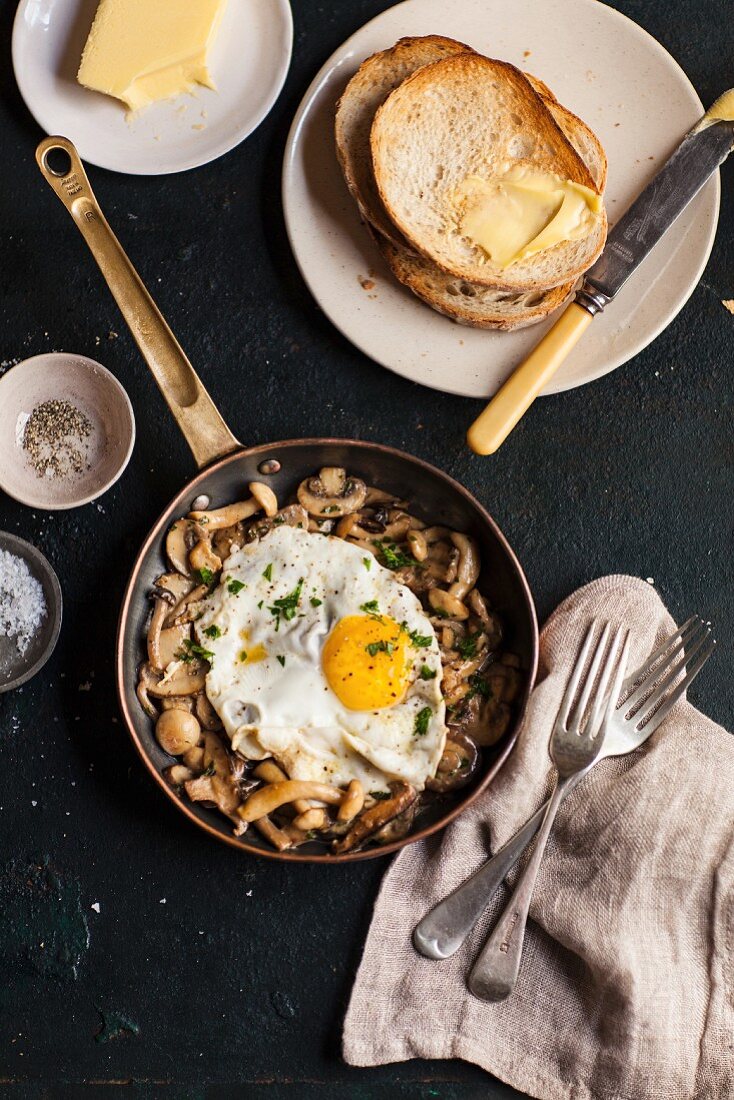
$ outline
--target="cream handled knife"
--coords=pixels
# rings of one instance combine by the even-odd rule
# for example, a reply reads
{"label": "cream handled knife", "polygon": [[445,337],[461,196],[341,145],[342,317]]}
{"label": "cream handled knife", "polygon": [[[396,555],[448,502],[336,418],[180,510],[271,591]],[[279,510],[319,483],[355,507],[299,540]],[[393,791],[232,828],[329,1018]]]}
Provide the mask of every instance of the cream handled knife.
{"label": "cream handled knife", "polygon": [[483,455],[494,453],[556,372],[598,313],[602,312],[734,147],[734,93],[734,88],[722,95],[683,140],[670,158],[609,233],[603,253],[587,273],[583,285],[572,302],[541,341],[498,391],[485,410],[471,426],[466,439],[474,452]]}

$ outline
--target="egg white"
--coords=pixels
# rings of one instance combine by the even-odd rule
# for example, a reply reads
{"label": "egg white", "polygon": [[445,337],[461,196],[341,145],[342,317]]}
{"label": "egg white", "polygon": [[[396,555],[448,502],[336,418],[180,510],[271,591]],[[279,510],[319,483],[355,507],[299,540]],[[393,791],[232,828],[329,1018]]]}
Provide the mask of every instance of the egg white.
{"label": "egg white", "polygon": [[[273,756],[291,778],[327,782],[342,786],[357,778],[368,791],[385,790],[389,779],[404,779],[422,791],[428,778],[435,774],[446,740],[445,707],[441,693],[442,666],[435,632],[416,596],[373,558],[344,540],[284,525],[275,528],[259,541],[234,550],[224,564],[219,585],[202,604],[203,612],[195,625],[198,642],[213,654],[205,689],[236,751],[252,761]],[[326,681],[321,662],[323,646],[334,625],[346,616],[363,614],[361,606],[376,599],[381,614],[406,625],[408,631],[430,638],[430,646],[410,649],[410,681],[403,698],[392,707],[361,711],[346,708]],[[292,594],[303,577],[303,587],[293,618],[274,613],[275,602]],[[432,712],[424,735],[415,734],[416,715],[427,706]],[[263,653],[267,655],[253,663],[242,661],[242,653]],[[423,665],[436,674],[433,679],[422,679],[418,673]]]}

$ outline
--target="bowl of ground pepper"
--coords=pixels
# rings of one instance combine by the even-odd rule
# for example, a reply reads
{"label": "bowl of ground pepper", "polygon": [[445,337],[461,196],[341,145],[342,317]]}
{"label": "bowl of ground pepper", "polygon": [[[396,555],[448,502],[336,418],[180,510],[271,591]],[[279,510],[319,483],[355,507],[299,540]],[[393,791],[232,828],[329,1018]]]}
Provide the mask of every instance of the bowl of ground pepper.
{"label": "bowl of ground pepper", "polygon": [[0,443],[4,460],[0,467],[0,487],[13,498],[31,507],[52,510],[74,508],[98,498],[118,479],[129,461],[135,438],[135,422],[129,398],[118,380],[102,365],[84,356],[56,352],[36,356],[18,363],[0,379]]}

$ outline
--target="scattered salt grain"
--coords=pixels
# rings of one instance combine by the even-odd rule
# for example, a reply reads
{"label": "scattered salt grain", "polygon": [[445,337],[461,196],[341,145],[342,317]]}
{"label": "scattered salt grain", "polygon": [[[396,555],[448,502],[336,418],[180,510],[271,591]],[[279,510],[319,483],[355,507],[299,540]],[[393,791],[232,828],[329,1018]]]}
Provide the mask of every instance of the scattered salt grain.
{"label": "scattered salt grain", "polygon": [[40,583],[32,574],[27,564],[23,559],[4,550],[0,550],[0,636],[15,638],[18,653],[23,656],[47,612],[43,589]]}
{"label": "scattered salt grain", "polygon": [[99,902],[95,902],[91,904],[90,908],[96,912],[96,913],[100,913],[100,908],[101,910],[100,904]]}

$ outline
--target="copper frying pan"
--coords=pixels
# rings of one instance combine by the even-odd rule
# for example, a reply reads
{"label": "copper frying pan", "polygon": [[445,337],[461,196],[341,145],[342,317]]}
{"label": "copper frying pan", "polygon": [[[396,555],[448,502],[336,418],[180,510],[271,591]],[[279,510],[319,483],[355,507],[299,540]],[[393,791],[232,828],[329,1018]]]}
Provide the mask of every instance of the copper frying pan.
{"label": "copper frying pan", "polygon": [[[511,548],[490,515],[468,491],[434,466],[392,448],[353,440],[323,438],[273,443],[245,449],[230,431],[102,214],[73,143],[62,137],[50,137],[39,143],[36,158],[42,173],[72,217],[90,249],[170,409],[190,447],[199,471],[158,517],[134,563],[121,610],[117,639],[116,676],[121,710],[137,752],[158,786],[193,823],[235,848],[280,860],[334,863],[364,859],[388,853],[444,827],[487,788],[515,744],[537,667],[538,637],[535,610],[526,578]],[[173,520],[190,509],[194,498],[205,493],[215,506],[239,498],[247,481],[267,479],[282,502],[291,499],[299,482],[325,465],[343,466],[369,484],[395,491],[410,500],[414,511],[430,522],[440,522],[473,535],[480,543],[483,565],[480,587],[487,592],[506,624],[509,647],[520,656],[527,678],[512,728],[484,766],[475,785],[458,792],[451,801],[437,801],[418,829],[405,838],[378,849],[332,856],[306,845],[294,851],[276,852],[251,831],[235,839],[228,823],[216,813],[182,798],[167,784],[161,772],[172,760],[158,747],[149,718],[143,713],[135,694],[138,666],[143,656],[149,592],[155,577],[167,569],[163,554],[164,533]]]}

